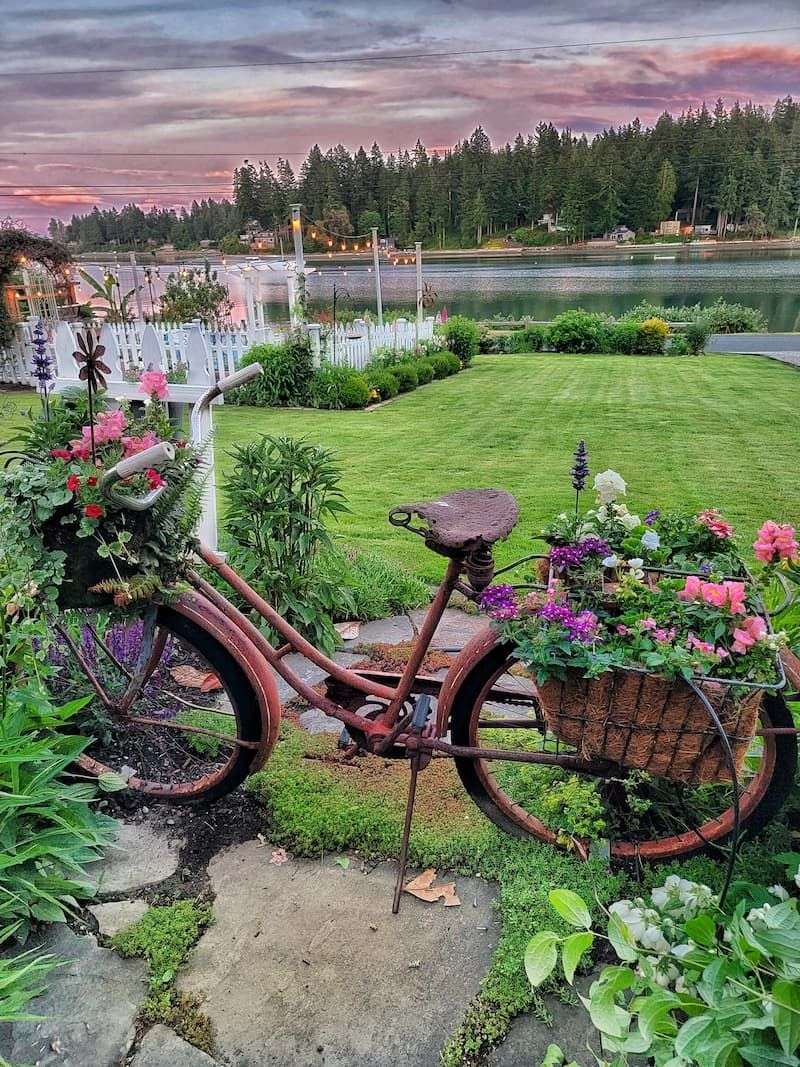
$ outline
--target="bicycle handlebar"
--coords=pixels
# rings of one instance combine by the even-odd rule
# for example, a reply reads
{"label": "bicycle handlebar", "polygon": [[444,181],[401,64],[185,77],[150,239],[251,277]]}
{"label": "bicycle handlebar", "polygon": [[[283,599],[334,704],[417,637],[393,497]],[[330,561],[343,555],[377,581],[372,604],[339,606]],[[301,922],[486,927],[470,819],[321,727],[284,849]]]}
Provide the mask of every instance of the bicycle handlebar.
{"label": "bicycle handlebar", "polygon": [[140,498],[116,492],[113,487],[120,481],[149,469],[158,469],[174,459],[175,449],[170,442],[162,442],[122,460],[106,472],[101,483],[101,491],[111,501],[121,507],[136,511],[145,511],[152,507],[165,491],[166,486],[160,486]]}

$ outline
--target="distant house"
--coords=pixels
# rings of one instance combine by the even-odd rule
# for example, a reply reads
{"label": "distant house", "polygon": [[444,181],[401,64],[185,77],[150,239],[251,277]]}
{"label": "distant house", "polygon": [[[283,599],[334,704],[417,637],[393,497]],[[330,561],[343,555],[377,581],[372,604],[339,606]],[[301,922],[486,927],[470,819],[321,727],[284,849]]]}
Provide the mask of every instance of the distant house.
{"label": "distant house", "polygon": [[694,225],[694,236],[710,236],[716,232],[716,228],[709,224],[703,224],[699,225]]}
{"label": "distant house", "polygon": [[681,222],[676,219],[662,220],[659,225],[658,234],[661,236],[680,236],[681,232]]}
{"label": "distant house", "polygon": [[624,225],[618,225],[604,235],[605,240],[613,240],[617,242],[623,242],[635,240],[635,231]]}
{"label": "distant house", "polygon": [[267,230],[262,229],[254,230],[248,229],[248,231],[240,235],[240,239],[242,243],[249,244],[251,251],[260,252],[271,251],[275,246],[276,242],[275,231],[271,229]]}
{"label": "distant house", "polygon": [[546,228],[548,233],[558,232],[562,232],[566,231],[566,227],[558,224],[558,213],[545,212],[541,218],[537,222],[538,227]]}

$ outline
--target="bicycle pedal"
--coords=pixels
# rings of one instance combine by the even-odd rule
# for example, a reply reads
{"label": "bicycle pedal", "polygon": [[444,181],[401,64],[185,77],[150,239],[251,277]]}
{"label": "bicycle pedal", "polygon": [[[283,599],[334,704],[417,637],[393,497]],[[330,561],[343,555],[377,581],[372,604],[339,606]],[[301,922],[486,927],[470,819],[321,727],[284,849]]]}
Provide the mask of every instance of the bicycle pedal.
{"label": "bicycle pedal", "polygon": [[422,694],[417,699],[412,717],[411,726],[414,731],[421,732],[424,728],[430,716],[432,709],[432,698],[430,694]]}

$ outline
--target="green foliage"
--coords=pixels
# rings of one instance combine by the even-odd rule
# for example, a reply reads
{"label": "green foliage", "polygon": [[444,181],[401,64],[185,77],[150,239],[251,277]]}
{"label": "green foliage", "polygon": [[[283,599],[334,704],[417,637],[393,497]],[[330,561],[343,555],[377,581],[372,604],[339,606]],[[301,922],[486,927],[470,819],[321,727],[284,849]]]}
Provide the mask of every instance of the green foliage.
{"label": "green foliage", "polygon": [[708,319],[704,318],[689,322],[685,328],[682,336],[686,339],[689,349],[689,354],[694,355],[699,355],[704,351],[711,331],[711,327]]}
{"label": "green foliage", "polygon": [[169,906],[151,908],[136,923],[115,935],[111,944],[125,958],[145,958],[149,969],[149,991],[139,1013],[140,1020],[147,1025],[161,1023],[175,1030],[181,1037],[210,1054],[214,1051],[214,1037],[212,1025],[202,1011],[200,998],[175,990],[174,982],[191,949],[207,926],[213,921],[211,908],[184,899]]}
{"label": "green foliage", "polygon": [[370,387],[364,375],[358,371],[347,366],[340,366],[325,362],[315,371],[311,383],[309,395],[311,405],[318,408],[333,409],[362,408],[366,406],[370,398]]}
{"label": "green foliage", "polygon": [[137,291],[135,287],[124,293],[118,290],[118,282],[115,276],[109,271],[104,273],[102,282],[99,282],[85,270],[79,268],[78,272],[84,284],[90,288],[96,297],[105,302],[104,310],[107,321],[114,323],[129,322],[133,317],[133,311],[130,305],[131,299]]}
{"label": "green foliage", "polygon": [[247,385],[232,392],[226,399],[233,403],[257,406],[300,406],[308,402],[314,376],[313,356],[309,339],[297,330],[283,345],[255,345],[240,360],[240,367],[260,362],[263,374]]}
{"label": "green foliage", "polygon": [[703,323],[710,333],[764,332],[767,328],[767,320],[759,310],[748,306],[729,302],[721,298],[709,305],[701,304],[665,307],[642,302],[629,310],[623,318],[642,321],[649,318],[656,317],[672,322]]}
{"label": "green foliage", "polygon": [[235,255],[248,254],[250,249],[248,244],[242,241],[237,233],[232,232],[223,236],[220,242],[220,252],[224,255]]}
{"label": "green foliage", "polygon": [[[233,716],[223,716],[216,712],[207,712],[194,708],[180,710],[176,716],[174,721],[218,733],[224,733],[230,736],[234,736],[236,732],[236,723]],[[219,739],[204,734],[186,733],[184,740],[185,745],[197,754],[214,759],[218,757],[222,743]]]}
{"label": "green foliage", "polygon": [[390,372],[395,378],[400,392],[409,392],[416,388],[419,382],[417,372],[413,364],[409,361],[398,361],[391,367]]}
{"label": "green foliage", "polygon": [[608,326],[608,346],[615,351],[625,354],[663,354],[669,331],[667,324],[660,318],[652,317],[645,320],[624,318]]}
{"label": "green foliage", "polygon": [[[0,1024],[32,1020],[39,1018],[34,1014],[27,1012],[27,1004],[45,991],[44,979],[61,962],[50,954],[37,953],[34,949],[11,957],[6,954],[0,955]],[[0,931],[0,945],[16,933],[17,927],[15,924]],[[6,1067],[6,1062],[0,1053],[0,1065]]]}
{"label": "green foliage", "polygon": [[[72,258],[65,245],[13,225],[9,226],[4,224],[0,226],[0,293],[4,293],[5,289],[21,266],[23,260],[43,267],[54,272],[67,266]],[[14,326],[5,300],[0,300],[0,347],[5,345],[14,338]]]}
{"label": "green foliage", "polygon": [[428,384],[434,379],[434,369],[430,360],[424,359],[417,359],[413,361],[412,365],[417,374],[418,382],[420,386]]}
{"label": "green foliage", "polygon": [[334,617],[342,620],[350,618],[372,620],[406,612],[427,604],[429,597],[428,585],[374,551],[334,545],[319,554],[315,571],[324,582],[348,592],[347,602],[334,610]]}
{"label": "green foliage", "polygon": [[576,966],[597,937],[607,941],[622,963],[604,967],[583,1001],[596,1028],[601,1032],[604,1050],[615,1055],[614,1063],[624,1067],[630,1058],[646,1055],[658,1065],[675,1064],[697,1065],[746,1063],[758,1067],[776,1064],[797,1065],[800,1042],[800,922],[796,899],[781,899],[757,886],[747,887],[732,912],[722,912],[709,888],[672,875],[645,900],[619,901],[608,912],[607,933],[591,932],[592,918],[580,896],[562,888],[550,892],[550,902],[561,918],[582,931],[565,937],[553,931],[540,930],[528,944],[525,956],[526,971],[533,987],[538,987],[554,972],[560,951],[566,981],[572,983]]}
{"label": "green foliage", "polygon": [[137,922],[116,934],[112,941],[114,947],[124,958],[143,957],[149,964],[149,982],[151,991],[155,991],[174,982],[176,975],[188,956],[189,951],[212,920],[211,908],[200,906],[189,900],[183,900],[168,906],[150,908]]}
{"label": "green foliage", "polygon": [[233,308],[225,283],[219,280],[216,271],[206,262],[202,268],[184,268],[166,278],[163,292],[160,299],[160,313],[163,320],[170,322],[185,323],[197,318],[206,324],[230,318]]}
{"label": "green foliage", "polygon": [[578,309],[561,313],[551,323],[548,330],[548,346],[558,352],[585,353],[595,353],[609,350],[610,342],[608,322],[605,316]]}
{"label": "green foliage", "polygon": [[325,521],[347,510],[339,485],[341,474],[330,451],[294,438],[262,436],[230,452],[234,464],[224,487],[227,503],[225,530],[231,541],[231,561],[247,580],[303,633],[326,650],[333,650],[338,640],[328,617],[343,593],[314,574],[316,555],[331,544]]}
{"label": "green foliage", "polygon": [[468,367],[479,351],[480,331],[476,322],[464,316],[457,315],[449,318],[446,323],[437,328],[439,333],[443,337],[446,347],[457,356],[464,367]]}
{"label": "green foliage", "polygon": [[390,370],[370,365],[365,372],[366,381],[369,388],[378,392],[381,400],[387,400],[392,399],[398,395],[399,391],[399,384],[396,377]]}
{"label": "green foliage", "polygon": [[101,848],[114,840],[115,822],[91,809],[97,790],[92,782],[65,780],[64,774],[88,745],[89,740],[66,732],[75,716],[88,702],[88,697],[55,708],[40,689],[32,684],[2,692],[0,723],[0,846],[3,852],[0,867],[0,923],[19,921],[18,936],[25,937],[31,921],[63,922],[77,900],[93,897],[94,888],[85,871],[86,865],[99,858]]}
{"label": "green foliage", "polygon": [[547,331],[544,327],[532,324],[528,324],[520,330],[515,330],[505,339],[507,343],[504,347],[505,351],[516,353],[540,352],[547,342]]}

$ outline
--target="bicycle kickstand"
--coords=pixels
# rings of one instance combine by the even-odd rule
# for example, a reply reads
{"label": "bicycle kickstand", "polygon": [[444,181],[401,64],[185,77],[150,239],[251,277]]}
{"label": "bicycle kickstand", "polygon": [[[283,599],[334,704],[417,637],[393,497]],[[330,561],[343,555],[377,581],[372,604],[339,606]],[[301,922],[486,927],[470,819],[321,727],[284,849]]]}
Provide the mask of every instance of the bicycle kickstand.
{"label": "bicycle kickstand", "polygon": [[[392,913],[398,915],[407,865],[409,841],[416,795],[419,771],[429,762],[430,756],[416,750],[410,760],[411,770],[405,814],[404,826],[398,865],[398,870],[392,908]],[[410,726],[410,732],[420,735],[431,713],[431,695],[423,694],[418,698]]]}

